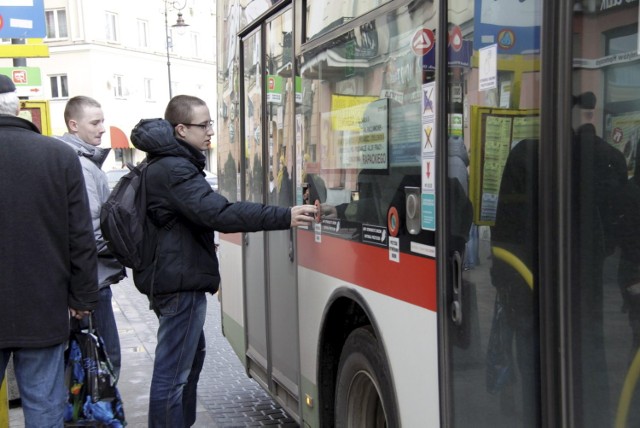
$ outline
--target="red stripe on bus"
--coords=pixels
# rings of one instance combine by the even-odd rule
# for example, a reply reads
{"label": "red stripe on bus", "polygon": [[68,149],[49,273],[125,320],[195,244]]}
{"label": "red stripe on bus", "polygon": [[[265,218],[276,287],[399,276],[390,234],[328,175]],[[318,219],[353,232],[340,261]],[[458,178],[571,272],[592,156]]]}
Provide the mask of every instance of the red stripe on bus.
{"label": "red stripe on bus", "polygon": [[404,253],[400,253],[400,263],[389,261],[389,248],[377,247],[326,235],[322,235],[320,243],[316,243],[314,232],[300,229],[297,234],[298,238],[297,247],[299,265],[304,267],[377,292],[433,311],[437,309],[436,292],[436,265],[435,260]]}

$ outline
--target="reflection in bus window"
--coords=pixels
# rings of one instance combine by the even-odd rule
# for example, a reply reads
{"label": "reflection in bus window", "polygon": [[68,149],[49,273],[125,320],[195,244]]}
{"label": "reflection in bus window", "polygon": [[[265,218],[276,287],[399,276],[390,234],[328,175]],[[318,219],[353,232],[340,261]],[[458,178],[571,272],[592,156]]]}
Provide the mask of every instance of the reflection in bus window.
{"label": "reflection in bus window", "polygon": [[[471,226],[455,234],[452,227],[465,211],[464,199],[449,198],[448,214],[450,225],[449,248],[460,253],[463,267],[461,301],[463,319],[449,322],[448,329],[452,369],[453,427],[539,427],[541,421],[538,294],[540,285],[537,280],[538,228],[537,199],[539,127],[540,38],[543,1],[495,1],[459,0],[448,3],[449,45],[447,49],[447,130],[448,177],[461,184],[472,204],[473,218]],[[462,246],[459,235],[463,235],[466,243]],[[454,297],[447,296],[448,305]]]}
{"label": "reflection in bus window", "polygon": [[[434,28],[436,21],[430,5],[425,5],[412,13],[405,7],[366,23],[344,34],[328,46],[319,48],[304,56],[300,65],[302,80],[302,133],[304,141],[302,159],[303,200],[321,204],[325,220],[338,219],[344,238],[361,239],[363,225],[385,237],[389,210],[394,207],[404,211],[405,187],[420,187],[423,90],[422,83],[433,82],[435,66],[435,50],[433,45],[428,68],[423,63],[423,58],[412,50],[410,41],[415,37],[417,27]],[[418,241],[434,244],[434,233],[417,227],[415,231]],[[406,223],[403,218],[400,233],[408,233]],[[365,1],[360,7],[375,6]],[[413,213],[415,221],[420,221],[418,214]],[[384,237],[378,243],[385,244]]]}
{"label": "reflection in bus window", "polygon": [[[337,27],[342,24],[370,11],[387,2],[389,0],[309,0],[307,3],[307,32],[305,40],[310,40]],[[375,23],[371,22],[361,27],[354,44],[352,48],[355,52],[364,52],[368,51],[375,52],[377,49],[377,33],[375,30]]]}
{"label": "reflection in bus window", "polygon": [[640,106],[638,46],[638,2],[603,2],[594,8],[587,2],[576,2],[574,9],[573,76],[575,105],[572,126],[574,130],[574,166],[572,172],[575,197],[575,252],[574,281],[570,290],[571,300],[576,305],[570,321],[576,327],[571,336],[571,348],[575,350],[572,361],[573,370],[576,424],[585,427],[618,426],[638,426],[640,420],[639,393],[631,386],[639,379],[631,363],[640,364],[639,344],[640,308],[637,290],[640,279],[640,191],[637,185],[637,146],[640,133]]}

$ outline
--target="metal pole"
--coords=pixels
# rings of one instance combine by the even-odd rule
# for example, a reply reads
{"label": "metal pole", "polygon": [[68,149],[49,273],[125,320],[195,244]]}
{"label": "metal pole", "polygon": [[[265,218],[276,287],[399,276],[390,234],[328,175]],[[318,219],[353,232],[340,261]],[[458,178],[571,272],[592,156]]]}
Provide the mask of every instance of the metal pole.
{"label": "metal pole", "polygon": [[169,34],[168,17],[168,1],[170,0],[165,0],[165,8],[164,12],[165,18],[165,23],[166,43],[167,65],[168,80],[169,98],[172,99],[172,87],[171,74],[170,51],[170,44],[171,42]]}

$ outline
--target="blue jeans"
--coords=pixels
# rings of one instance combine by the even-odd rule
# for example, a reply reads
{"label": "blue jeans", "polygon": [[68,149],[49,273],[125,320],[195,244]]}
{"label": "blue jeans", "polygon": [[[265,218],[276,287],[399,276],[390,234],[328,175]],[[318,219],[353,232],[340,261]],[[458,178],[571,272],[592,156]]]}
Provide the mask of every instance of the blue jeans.
{"label": "blue jeans", "polygon": [[97,331],[104,341],[106,351],[113,366],[114,372],[118,378],[119,377],[121,366],[121,352],[119,336],[112,305],[112,292],[109,285],[99,291],[99,297],[98,304],[94,312],[93,317]]}
{"label": "blue jeans", "polygon": [[203,329],[206,313],[206,296],[204,292],[180,292],[169,295],[154,296],[153,301],[155,311],[159,319],[159,324],[153,374],[151,383],[149,413],[149,428],[171,428],[190,427],[195,421],[197,396],[196,392],[198,379],[203,365],[206,349]]}
{"label": "blue jeans", "polygon": [[66,400],[66,389],[64,383],[64,352],[66,343],[58,345],[44,348],[24,348],[0,349],[0,382],[1,384],[11,354],[13,354],[15,373],[20,393],[26,428],[63,428],[63,413]]}

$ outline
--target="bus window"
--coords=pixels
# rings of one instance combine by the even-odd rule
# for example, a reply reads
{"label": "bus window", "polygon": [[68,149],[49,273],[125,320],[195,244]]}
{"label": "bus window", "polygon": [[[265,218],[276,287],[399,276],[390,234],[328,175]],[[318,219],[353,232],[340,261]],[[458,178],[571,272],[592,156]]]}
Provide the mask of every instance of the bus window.
{"label": "bus window", "polygon": [[[423,65],[420,57],[412,51],[410,41],[418,26],[435,26],[436,22],[419,25],[399,10],[352,29],[326,48],[320,48],[309,55],[304,55],[300,67],[302,79],[302,113],[298,115],[303,129],[302,179],[304,188],[303,201],[320,204],[327,230],[332,230],[331,224],[341,226],[332,228],[345,239],[366,240],[363,229],[368,227],[377,237],[371,239],[384,246],[389,209],[397,203],[403,211],[406,187],[420,187],[422,130],[421,123]],[[433,244],[434,233],[417,228],[416,233],[423,242]],[[433,69],[426,73],[428,81],[433,81]]]}
{"label": "bus window", "polygon": [[575,425],[585,427],[620,426],[636,426],[640,424],[639,395],[633,386],[638,377],[632,368],[640,363],[640,293],[640,198],[638,156],[638,141],[640,137],[640,63],[638,59],[638,2],[600,2],[596,5],[576,0],[573,18],[573,153],[574,231],[574,253],[573,280],[570,287],[571,323],[574,327],[569,339],[572,353],[572,372],[575,406]]}
{"label": "bus window", "polygon": [[[337,27],[338,26],[370,11],[389,1],[390,0],[375,0],[371,1],[353,0],[309,0],[307,3],[307,19],[306,26],[307,32],[305,40],[310,40]],[[375,49],[375,43],[371,40],[372,44],[363,43],[360,47]]]}

